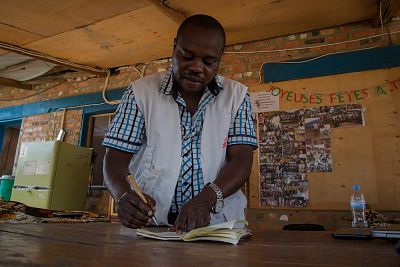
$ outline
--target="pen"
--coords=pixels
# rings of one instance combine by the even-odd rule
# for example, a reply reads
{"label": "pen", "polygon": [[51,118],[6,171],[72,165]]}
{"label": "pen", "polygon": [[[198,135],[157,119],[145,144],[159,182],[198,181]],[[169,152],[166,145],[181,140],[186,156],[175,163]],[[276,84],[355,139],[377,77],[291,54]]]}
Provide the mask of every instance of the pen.
{"label": "pen", "polygon": [[[128,175],[127,178],[127,180],[129,184],[139,196],[144,203],[150,206],[147,200],[143,194],[141,190],[137,184],[136,182],[131,175]],[[157,226],[159,226],[159,225],[153,213],[152,219]]]}

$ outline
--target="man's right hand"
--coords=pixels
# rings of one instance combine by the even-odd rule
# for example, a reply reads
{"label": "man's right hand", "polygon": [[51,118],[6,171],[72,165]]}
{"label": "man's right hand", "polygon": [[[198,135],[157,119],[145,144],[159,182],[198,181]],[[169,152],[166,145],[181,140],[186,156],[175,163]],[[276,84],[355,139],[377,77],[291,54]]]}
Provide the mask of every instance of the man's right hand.
{"label": "man's right hand", "polygon": [[117,211],[120,222],[127,227],[136,229],[148,224],[152,221],[151,217],[154,215],[155,209],[155,201],[148,195],[144,194],[147,200],[148,204],[145,204],[136,193],[132,191],[133,192],[128,192],[122,195],[116,204]]}
{"label": "man's right hand", "polygon": [[124,152],[111,148],[107,148],[104,158],[103,172],[104,176],[104,180],[110,193],[113,197],[116,203],[118,216],[122,224],[131,228],[139,228],[149,223],[155,210],[155,201],[150,196],[146,195],[145,196],[149,205],[145,204],[135,192],[131,190],[131,188],[126,178],[129,174],[129,164],[134,154]]}

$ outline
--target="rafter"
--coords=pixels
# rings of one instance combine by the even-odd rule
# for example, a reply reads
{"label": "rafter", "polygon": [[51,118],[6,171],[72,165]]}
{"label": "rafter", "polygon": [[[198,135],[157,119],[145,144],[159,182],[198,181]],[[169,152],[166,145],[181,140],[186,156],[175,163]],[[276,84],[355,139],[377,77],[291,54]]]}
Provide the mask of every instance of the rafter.
{"label": "rafter", "polygon": [[18,88],[20,89],[31,90],[33,89],[32,85],[30,84],[23,83],[18,81],[6,78],[4,78],[0,77],[0,85],[3,85]]}
{"label": "rafter", "polygon": [[81,71],[85,71],[91,73],[104,77],[107,76],[107,71],[104,69],[95,68],[90,66],[80,64],[72,62],[62,59],[54,57],[35,51],[27,49],[21,47],[6,43],[2,42],[0,42],[0,48],[9,51],[20,54],[29,56],[33,58],[38,59],[49,62],[54,63],[58,65],[67,67],[70,69]]}

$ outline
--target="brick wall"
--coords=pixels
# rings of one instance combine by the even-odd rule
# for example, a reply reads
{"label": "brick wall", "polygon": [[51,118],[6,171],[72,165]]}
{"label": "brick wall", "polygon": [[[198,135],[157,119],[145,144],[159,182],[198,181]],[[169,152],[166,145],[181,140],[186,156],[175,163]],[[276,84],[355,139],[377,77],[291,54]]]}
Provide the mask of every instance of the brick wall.
{"label": "brick wall", "polygon": [[[23,123],[21,127],[20,142],[44,141],[55,140],[59,132],[61,126],[62,116],[62,111],[57,112],[53,112],[24,118]],[[80,131],[82,123],[82,110],[71,110],[66,112],[65,117],[64,129],[66,133],[64,137],[64,141],[68,143],[74,144],[78,144],[79,140]]]}
{"label": "brick wall", "polygon": [[[363,38],[381,33],[379,28],[372,28],[369,22],[362,22],[330,28],[295,34],[230,46],[226,48],[226,52],[236,52],[287,49],[298,47],[324,45],[321,47],[287,51],[246,54],[225,54],[222,60],[219,73],[225,76],[239,81],[246,84],[257,84],[259,80],[259,72],[263,62],[284,61],[302,58],[309,58],[329,53],[351,50],[376,46],[400,45],[400,33],[380,38],[367,39],[330,46],[331,43],[348,41],[358,38]],[[296,209],[292,210],[264,209],[249,209],[247,213],[250,222],[254,228],[280,228],[287,222],[294,223],[298,222],[321,223],[330,229],[350,225],[347,219],[351,213],[344,211],[316,211]],[[0,92],[0,99],[7,99],[12,101],[0,102],[0,108],[51,99],[103,91],[104,85],[104,78],[97,78],[89,75],[85,77],[73,79],[59,85],[53,84],[44,85],[39,88],[43,92],[32,97],[18,100],[13,99],[30,96],[33,92],[12,88],[3,88]],[[24,118],[22,141],[50,139],[57,135],[61,112],[46,114]],[[81,125],[81,110],[68,110],[65,125],[66,134],[65,141],[77,144]],[[125,87],[140,76],[131,66],[118,69],[116,74],[110,77],[108,88],[118,88]],[[97,191],[91,193],[87,207],[92,210],[105,214],[108,212],[108,191]],[[168,68],[171,60],[166,59],[146,64],[144,74],[148,75]],[[392,22],[385,26],[384,33],[400,31],[400,22]],[[139,65],[140,69],[144,65]]]}

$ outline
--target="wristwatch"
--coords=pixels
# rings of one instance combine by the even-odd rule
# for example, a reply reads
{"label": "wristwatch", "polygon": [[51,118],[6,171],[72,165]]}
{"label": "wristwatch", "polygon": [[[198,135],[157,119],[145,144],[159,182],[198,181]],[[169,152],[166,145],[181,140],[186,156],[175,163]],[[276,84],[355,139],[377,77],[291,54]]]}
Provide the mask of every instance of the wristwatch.
{"label": "wristwatch", "polygon": [[224,207],[224,203],[223,194],[220,188],[215,184],[211,182],[209,183],[207,183],[206,186],[210,187],[215,192],[217,199],[215,205],[212,207],[211,212],[215,214],[216,214],[222,211],[223,207]]}

